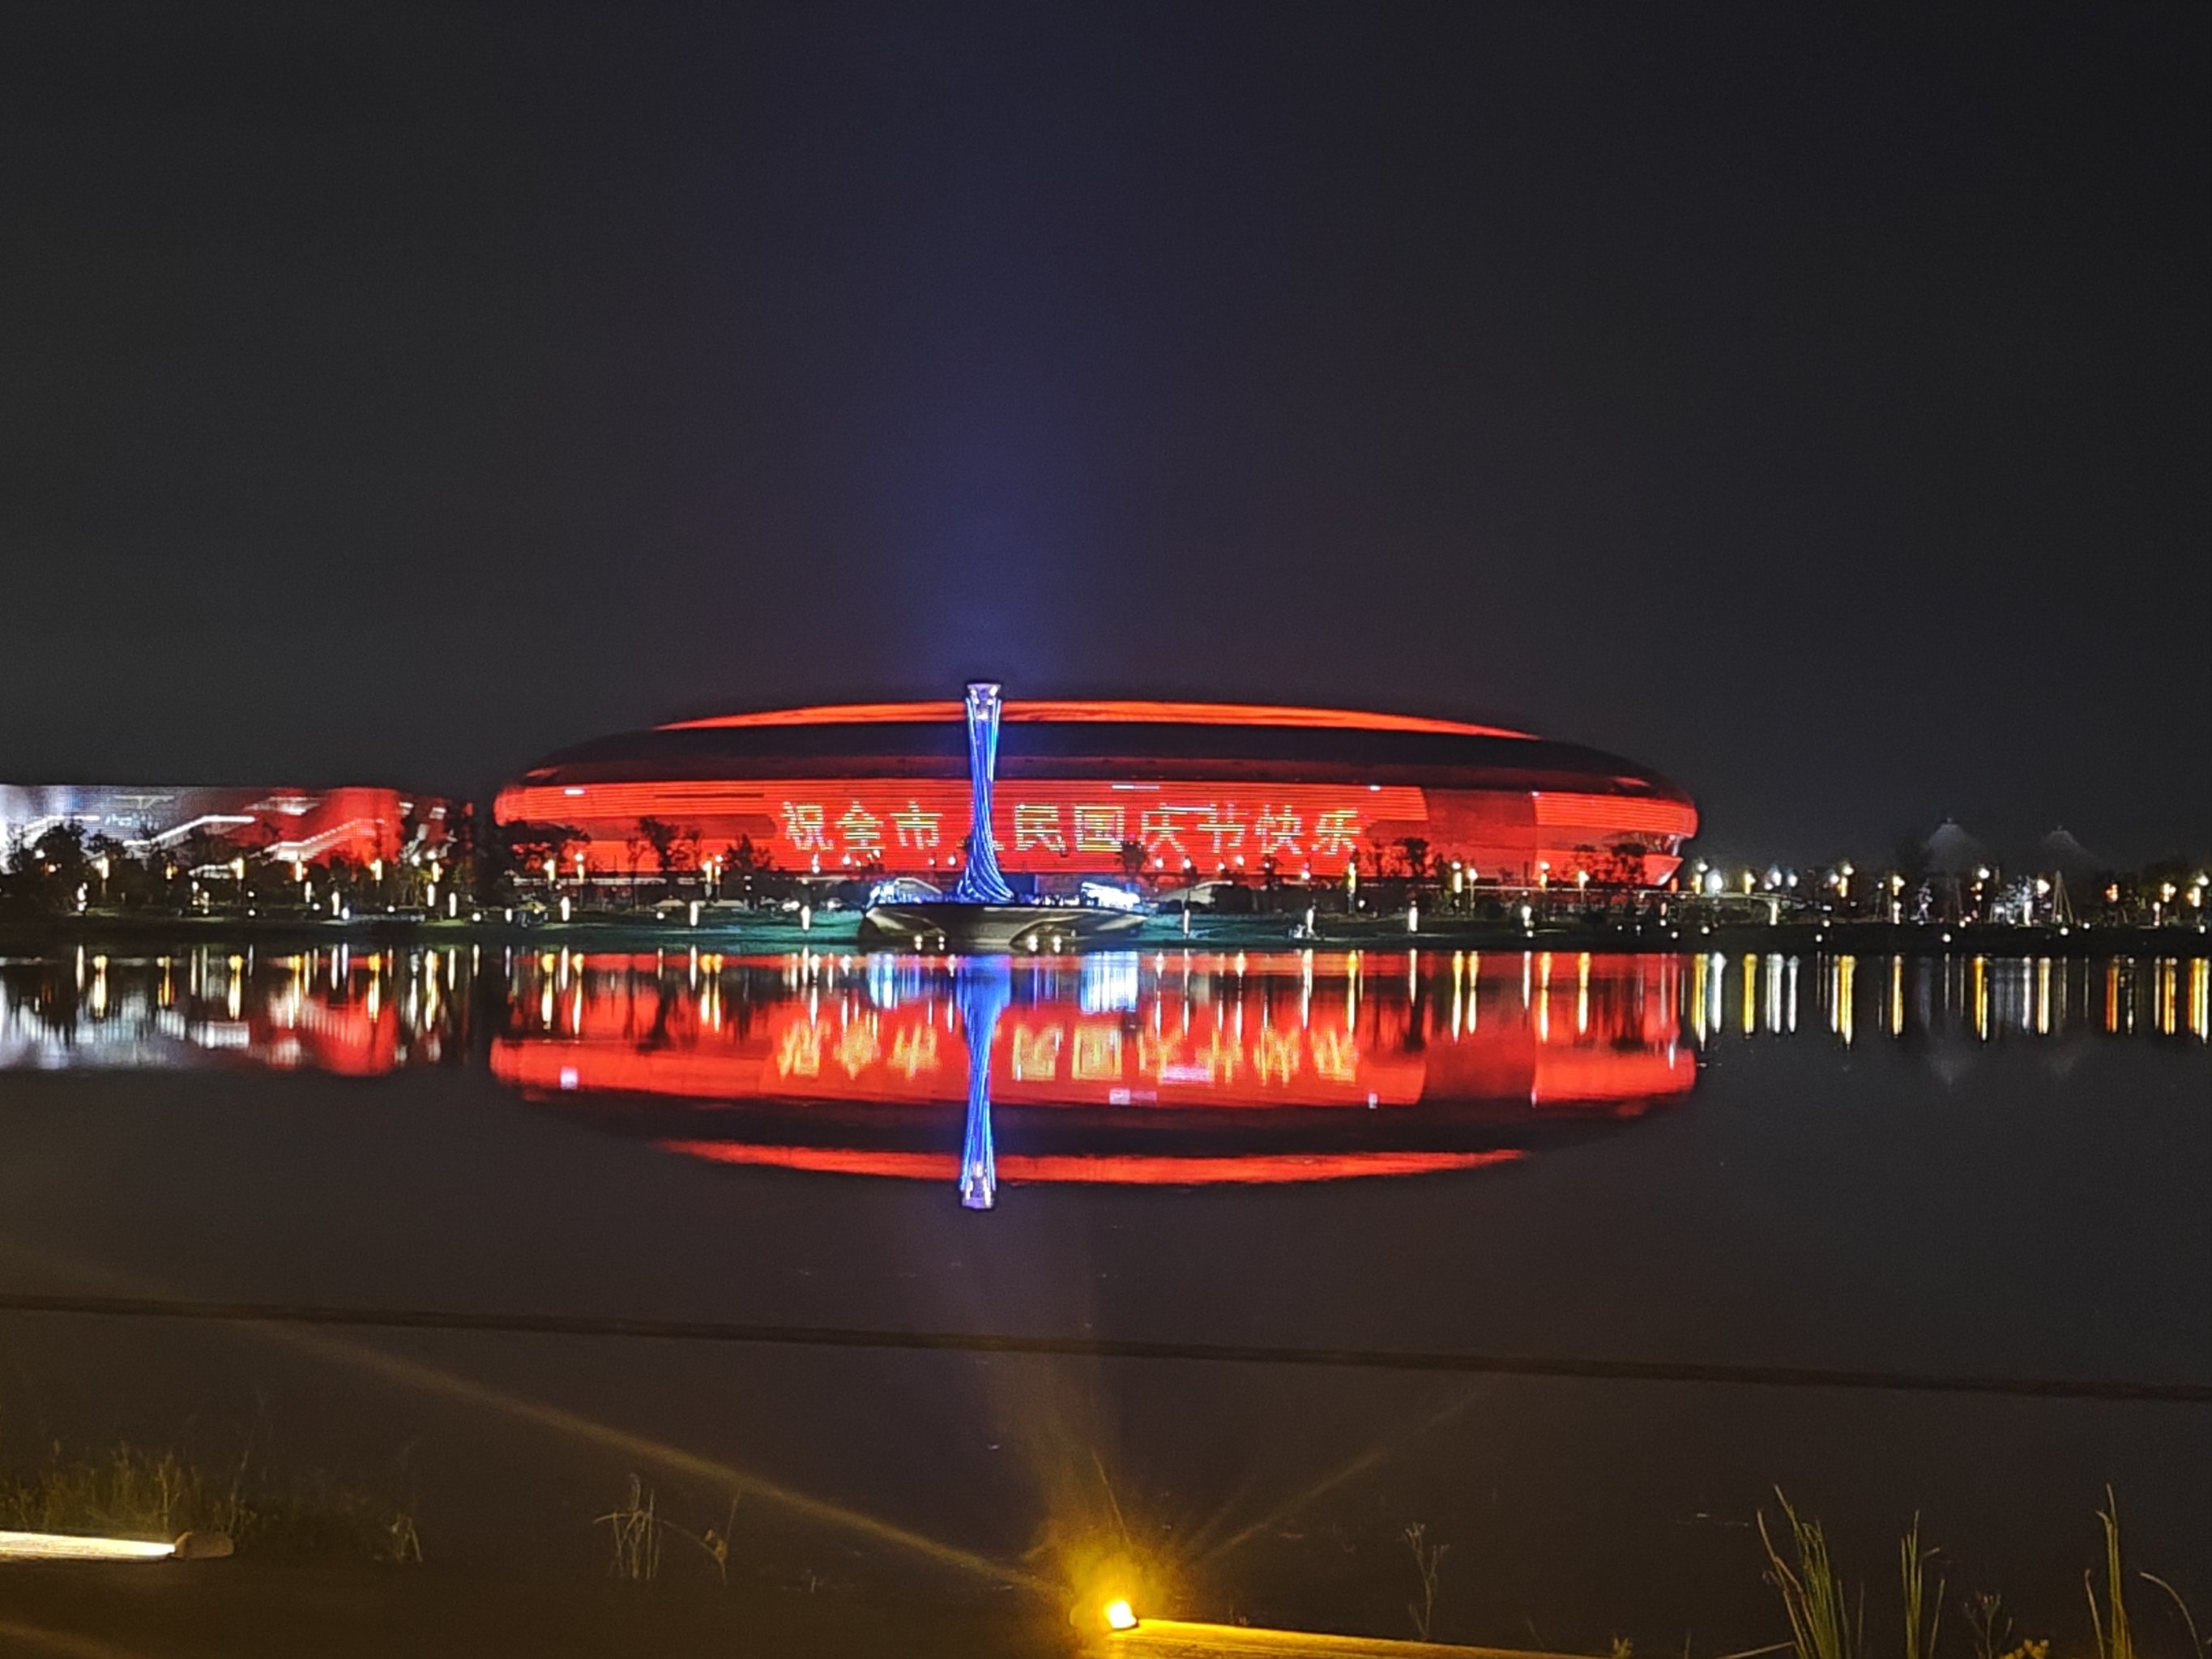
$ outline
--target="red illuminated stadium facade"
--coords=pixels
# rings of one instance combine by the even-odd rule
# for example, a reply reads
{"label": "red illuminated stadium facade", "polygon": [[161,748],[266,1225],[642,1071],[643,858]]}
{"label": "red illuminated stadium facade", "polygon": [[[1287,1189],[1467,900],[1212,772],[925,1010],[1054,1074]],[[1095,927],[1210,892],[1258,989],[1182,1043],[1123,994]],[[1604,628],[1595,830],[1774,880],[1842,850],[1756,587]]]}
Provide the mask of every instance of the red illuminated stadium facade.
{"label": "red illuminated stadium facade", "polygon": [[[1221,876],[1334,880],[1356,862],[1362,875],[1440,872],[1456,863],[1480,881],[1654,886],[1670,877],[1698,820],[1688,794],[1650,769],[1599,751],[1496,727],[1416,717],[1286,707],[1172,702],[1013,701],[1004,708],[993,829],[1000,864],[1010,875],[1042,879],[1142,874],[1156,881]],[[968,821],[967,763],[960,704],[950,702],[813,707],[694,720],[595,741],[549,757],[499,793],[494,811],[500,823],[562,824],[589,837],[563,851],[568,872],[636,874],[645,819],[676,831],[675,865],[700,870],[745,846],[781,871],[836,878],[871,873],[941,878],[957,870]]]}

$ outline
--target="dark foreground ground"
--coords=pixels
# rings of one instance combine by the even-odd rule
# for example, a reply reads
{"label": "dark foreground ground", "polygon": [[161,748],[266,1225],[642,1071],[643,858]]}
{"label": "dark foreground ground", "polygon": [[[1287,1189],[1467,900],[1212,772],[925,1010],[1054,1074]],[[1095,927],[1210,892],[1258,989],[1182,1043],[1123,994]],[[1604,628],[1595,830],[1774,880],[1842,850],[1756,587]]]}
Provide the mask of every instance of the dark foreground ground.
{"label": "dark foreground ground", "polygon": [[895,1602],[855,1595],[705,1583],[637,1585],[524,1577],[493,1579],[436,1567],[274,1566],[239,1560],[190,1564],[0,1566],[0,1654],[98,1656],[100,1659],[230,1659],[241,1655],[319,1655],[330,1659],[453,1656],[656,1655],[839,1656],[875,1655],[1046,1656],[1078,1651],[1076,1631],[1033,1601],[1008,1594],[967,1601],[909,1596]]}

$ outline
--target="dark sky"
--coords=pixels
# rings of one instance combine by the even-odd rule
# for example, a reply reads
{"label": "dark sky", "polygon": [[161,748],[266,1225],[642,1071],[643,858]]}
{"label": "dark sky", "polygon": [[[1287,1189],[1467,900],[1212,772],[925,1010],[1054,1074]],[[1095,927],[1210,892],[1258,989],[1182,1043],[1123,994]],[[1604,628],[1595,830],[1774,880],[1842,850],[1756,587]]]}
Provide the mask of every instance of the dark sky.
{"label": "dark sky", "polygon": [[1085,8],[100,6],[71,2],[0,21],[0,778],[394,781],[476,793],[550,746],[678,714],[814,699],[939,694],[984,671],[1022,693],[1239,696],[1501,716],[1656,764],[1698,793],[1714,850],[1799,857],[1877,849],[1949,812],[2000,842],[2062,823],[2117,856],[2212,844],[2207,9],[1104,5]]}

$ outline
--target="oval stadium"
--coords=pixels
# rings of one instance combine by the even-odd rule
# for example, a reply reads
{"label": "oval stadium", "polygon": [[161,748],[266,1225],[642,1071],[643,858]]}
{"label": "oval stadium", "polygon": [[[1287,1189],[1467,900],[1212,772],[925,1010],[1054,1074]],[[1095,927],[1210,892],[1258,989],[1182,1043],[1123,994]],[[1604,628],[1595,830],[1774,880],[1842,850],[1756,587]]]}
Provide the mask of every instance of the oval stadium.
{"label": "oval stadium", "polygon": [[[1355,863],[1361,876],[1435,873],[1457,863],[1473,880],[1511,884],[1656,885],[1668,879],[1698,818],[1687,793],[1647,767],[1601,751],[1504,728],[1423,717],[1279,706],[1129,701],[1012,701],[1005,704],[992,827],[1001,868],[1044,891],[1059,878],[1338,879]],[[562,854],[596,878],[637,869],[646,840],[658,835],[669,864],[699,868],[734,857],[753,867],[839,878],[878,873],[941,878],[957,871],[968,823],[967,758],[961,704],[950,701],[804,707],[690,720],[593,740],[544,757],[498,793],[494,811],[501,825],[558,824],[589,837]]]}

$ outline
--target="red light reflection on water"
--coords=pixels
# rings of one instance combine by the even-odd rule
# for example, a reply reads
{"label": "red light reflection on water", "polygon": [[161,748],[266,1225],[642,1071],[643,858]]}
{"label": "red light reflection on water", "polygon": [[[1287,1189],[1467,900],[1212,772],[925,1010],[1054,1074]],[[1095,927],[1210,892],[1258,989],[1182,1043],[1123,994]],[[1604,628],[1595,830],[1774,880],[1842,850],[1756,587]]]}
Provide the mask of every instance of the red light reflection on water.
{"label": "red light reflection on water", "polygon": [[[1127,1154],[1032,1156],[1008,1153],[997,1159],[998,1176],[1008,1182],[1075,1182],[1110,1184],[1270,1184],[1360,1176],[1418,1175],[1472,1169],[1522,1159],[1528,1153],[1517,1148],[1473,1152],[1372,1152],[1363,1154],[1240,1154],[1215,1157],[1141,1156]],[[867,1152],[833,1147],[763,1146],[705,1141],[661,1141],[663,1149],[714,1161],[844,1174],[894,1176],[951,1184],[959,1172],[955,1153]]]}
{"label": "red light reflection on water", "polygon": [[[1521,1133],[1550,1122],[1628,1118],[1691,1090],[1696,1070],[1678,1021],[1683,967],[1671,957],[1177,953],[1017,961],[989,1053],[989,1095],[1001,1123],[998,1174],[1012,1182],[1266,1182],[1480,1168],[1526,1156]],[[715,1162],[934,1180],[952,1178],[969,1060],[954,963],[943,958],[810,957],[736,961],[568,956],[531,959],[510,988],[511,1027],[490,1050],[494,1073],[531,1097]]]}

